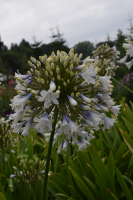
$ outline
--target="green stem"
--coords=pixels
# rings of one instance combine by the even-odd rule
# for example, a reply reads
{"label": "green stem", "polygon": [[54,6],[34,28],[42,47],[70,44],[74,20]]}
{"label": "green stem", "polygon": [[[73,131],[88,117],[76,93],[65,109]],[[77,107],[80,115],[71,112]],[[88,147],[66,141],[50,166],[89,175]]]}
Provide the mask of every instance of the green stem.
{"label": "green stem", "polygon": [[54,115],[54,122],[52,128],[53,129],[51,133],[49,145],[47,158],[46,165],[45,175],[44,179],[43,192],[43,200],[47,200],[47,182],[48,178],[49,166],[51,154],[53,140],[54,136],[55,128],[57,121],[58,113],[58,109],[56,105]]}
{"label": "green stem", "polygon": [[126,89],[130,92],[133,93],[133,91],[131,90],[127,87],[118,81],[114,78],[112,77],[113,80]]}

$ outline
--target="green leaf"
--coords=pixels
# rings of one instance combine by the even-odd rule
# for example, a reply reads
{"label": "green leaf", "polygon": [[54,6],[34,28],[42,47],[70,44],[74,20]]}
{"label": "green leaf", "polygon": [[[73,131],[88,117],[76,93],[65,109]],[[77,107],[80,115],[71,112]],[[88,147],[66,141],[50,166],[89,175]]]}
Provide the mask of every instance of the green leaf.
{"label": "green leaf", "polygon": [[5,175],[0,173],[0,178],[3,177],[7,177]]}
{"label": "green leaf", "polygon": [[129,131],[132,135],[133,137],[133,124],[128,121],[127,119],[122,116],[123,120],[124,120],[125,124],[127,127]]}
{"label": "green leaf", "polygon": [[132,123],[133,115],[133,113],[128,105],[125,103],[125,108],[123,109],[123,113],[126,119],[131,123]]}
{"label": "green leaf", "polygon": [[[32,133],[31,131],[30,136],[28,143],[28,157],[29,161],[31,159],[33,159],[33,138]],[[33,131],[33,133],[34,133],[34,132]]]}
{"label": "green leaf", "polygon": [[130,190],[129,190],[127,185],[121,173],[118,168],[116,168],[116,172],[119,183],[124,193],[127,198],[127,200],[132,200],[133,198],[131,195]]}
{"label": "green leaf", "polygon": [[20,157],[24,158],[28,158],[28,154],[20,154],[16,157],[18,158],[22,158]]}
{"label": "green leaf", "polygon": [[69,166],[69,168],[71,172],[73,175],[74,179],[77,179],[80,184],[80,188],[85,196],[88,198],[88,196],[91,200],[95,200],[95,199],[91,192],[84,182],[82,180],[78,174],[70,167],[72,166]]}
{"label": "green leaf", "polygon": [[74,200],[73,198],[63,194],[59,193],[55,194],[59,196],[67,197],[67,199]]}
{"label": "green leaf", "polygon": [[123,132],[122,134],[125,142],[133,154],[133,141],[129,136],[128,134]]}
{"label": "green leaf", "polygon": [[87,183],[93,190],[96,194],[96,190],[95,186],[87,177],[83,176],[83,177]]}
{"label": "green leaf", "polygon": [[121,145],[117,151],[116,152],[115,157],[114,155],[114,160],[117,161],[116,163],[116,167],[118,164],[122,159],[122,157],[124,153],[126,148],[127,148],[125,142],[123,141]]}
{"label": "green leaf", "polygon": [[8,200],[6,198],[2,192],[0,192],[0,200]]}
{"label": "green leaf", "polygon": [[117,195],[115,188],[115,187],[109,173],[106,168],[104,164],[98,154],[94,146],[92,146],[89,148],[89,152],[94,166],[96,170],[99,175],[99,176],[103,183],[105,187],[111,191],[116,197]]}
{"label": "green leaf", "polygon": [[104,184],[100,178],[98,173],[93,167],[88,164],[87,164],[91,170],[95,177],[95,181],[96,193],[97,199],[108,200],[106,199],[111,200],[112,200],[109,192],[108,191],[108,187],[107,189],[106,184]]}
{"label": "green leaf", "polygon": [[127,180],[133,187],[133,181],[127,177],[128,176],[123,175],[124,179]]}
{"label": "green leaf", "polygon": [[115,182],[115,165],[114,158],[112,153],[111,151],[108,159],[108,162],[107,169],[114,184]]}

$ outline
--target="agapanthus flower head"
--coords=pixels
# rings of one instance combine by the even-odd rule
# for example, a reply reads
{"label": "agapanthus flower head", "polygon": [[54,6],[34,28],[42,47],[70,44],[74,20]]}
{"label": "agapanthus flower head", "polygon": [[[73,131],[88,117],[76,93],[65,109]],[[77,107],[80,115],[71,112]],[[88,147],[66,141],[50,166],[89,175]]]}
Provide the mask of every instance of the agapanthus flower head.
{"label": "agapanthus flower head", "polygon": [[[37,158],[30,159],[24,158],[26,159],[21,158],[19,163],[19,167],[13,166],[14,172],[14,174],[12,174],[11,173],[10,178],[14,178],[15,177],[20,181],[22,181],[26,183],[36,183],[36,181],[42,180],[44,178],[45,170],[45,162],[44,160],[40,160],[40,159],[36,157]],[[50,176],[50,173],[49,174]]]}
{"label": "agapanthus flower head", "polygon": [[129,70],[133,65],[133,59],[128,62],[126,62],[128,58],[129,58],[133,57],[133,29],[131,29],[130,34],[126,39],[125,38],[126,43],[123,43],[123,47],[124,47],[126,51],[126,55],[121,59],[117,62],[119,63],[124,63],[127,67]]}
{"label": "agapanthus flower head", "polygon": [[99,75],[103,76],[105,75],[109,75],[113,76],[115,75],[115,71],[118,67],[115,63],[116,59],[120,58],[119,57],[120,52],[118,51],[117,50],[115,46],[111,48],[108,44],[104,44],[99,46],[98,46],[96,50],[92,52],[94,53],[93,54],[95,58],[95,66],[96,66],[101,69],[99,73]]}
{"label": "agapanthus flower head", "polygon": [[0,149],[4,151],[6,150],[11,151],[12,147],[13,149],[16,144],[15,139],[15,137],[13,131],[11,129],[10,120],[5,120],[5,118],[0,118]]}
{"label": "agapanthus flower head", "polygon": [[[17,129],[24,135],[28,134],[30,127],[33,127],[38,132],[44,135],[44,136],[48,142],[51,134],[53,122],[56,114],[57,121],[53,144],[54,145],[60,136],[62,141],[57,152],[60,152],[67,149],[68,142],[73,145],[77,144],[80,148],[79,142],[84,144],[81,149],[85,148],[90,142],[89,132],[93,130],[93,129],[98,130],[102,123],[104,127],[104,119],[106,115],[104,113],[113,107],[114,103],[110,96],[112,89],[111,81],[110,80],[111,76],[103,76],[99,75],[100,69],[94,65],[94,59],[86,58],[80,66],[79,64],[82,54],[78,55],[74,53],[74,49],[71,49],[69,53],[57,51],[57,55],[53,52],[48,58],[47,55],[40,56],[38,61],[32,57],[28,62],[31,68],[26,75],[17,74],[15,75],[17,87],[16,88],[18,95],[11,100],[11,106],[15,113],[9,116],[13,121],[15,133]],[[111,123],[105,127],[110,127],[114,124]]]}

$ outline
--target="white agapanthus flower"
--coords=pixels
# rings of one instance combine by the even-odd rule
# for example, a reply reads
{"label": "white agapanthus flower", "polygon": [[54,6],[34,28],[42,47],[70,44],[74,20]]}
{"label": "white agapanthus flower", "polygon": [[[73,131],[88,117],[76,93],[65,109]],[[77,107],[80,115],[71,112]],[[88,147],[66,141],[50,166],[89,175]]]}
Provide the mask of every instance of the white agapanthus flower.
{"label": "white agapanthus flower", "polygon": [[104,123],[103,132],[106,128],[107,129],[111,128],[114,124],[115,121],[116,123],[116,119],[115,118],[111,119],[109,117],[105,117],[104,119]]}
{"label": "white agapanthus flower", "polygon": [[38,100],[40,102],[44,102],[44,106],[45,108],[49,108],[51,103],[52,102],[57,105],[59,104],[58,100],[56,99],[59,98],[59,94],[55,92],[52,91],[55,90],[56,87],[53,81],[51,81],[50,85],[50,89],[47,91],[49,92],[42,90],[40,93],[42,97],[39,97]]}
{"label": "white agapanthus flower", "polygon": [[25,127],[24,127],[22,132],[21,135],[24,136],[29,135],[29,133],[32,123],[32,117],[27,123]]}
{"label": "white agapanthus flower", "polygon": [[36,126],[34,128],[38,130],[38,132],[42,133],[43,134],[47,131],[52,131],[52,121],[48,119],[48,115],[47,113],[44,117],[39,119],[40,118],[35,117],[34,120],[36,122],[38,122]]}
{"label": "white agapanthus flower", "polygon": [[31,93],[27,95],[23,97],[23,95],[21,98],[19,94],[19,98],[15,98],[13,99],[11,104],[10,105],[15,112],[23,111],[26,103],[28,99],[32,96],[32,93]]}
{"label": "white agapanthus flower", "polygon": [[125,63],[125,64],[129,70],[133,64],[133,60],[130,61]]}
{"label": "white agapanthus flower", "polygon": [[117,118],[121,105],[116,105],[118,106],[113,106],[109,109],[115,116]]}
{"label": "white agapanthus flower", "polygon": [[126,63],[127,58],[129,58],[133,57],[133,36],[132,38],[133,32],[133,28],[130,33],[130,36],[124,40],[128,43],[123,43],[123,47],[125,48],[126,52],[126,56],[125,56],[117,62],[120,63],[124,63],[127,67],[129,69],[132,67],[133,63],[133,58],[131,61],[127,62]]}
{"label": "white agapanthus flower", "polygon": [[97,70],[99,69],[95,68],[94,67],[93,65],[89,65],[91,66],[85,71],[83,71],[85,72],[80,75],[88,82],[88,84],[92,83],[90,84],[95,84],[95,78],[94,78],[97,74]]}
{"label": "white agapanthus flower", "polygon": [[63,121],[63,122],[60,128],[58,129],[57,130],[59,135],[63,135],[62,134],[66,135],[66,138],[70,139],[71,137],[71,129],[70,124],[67,123],[67,119],[65,115]]}
{"label": "white agapanthus flower", "polygon": [[[13,120],[13,126],[14,132],[21,132],[22,136],[28,135],[31,127],[35,129],[38,132],[43,134],[47,142],[49,142],[51,134],[53,138],[53,145],[55,145],[59,138],[61,138],[61,142],[57,151],[59,153],[67,149],[68,144],[74,145],[78,145],[80,151],[90,145],[90,140],[94,137],[89,134],[94,130],[98,130],[101,126],[108,129],[113,126],[115,120],[110,118],[106,118],[106,112],[111,111],[117,116],[119,111],[119,107],[115,107],[112,99],[110,96],[113,88],[110,80],[112,76],[99,75],[101,69],[97,67],[95,61],[88,57],[79,65],[82,55],[74,54],[74,49],[71,49],[69,53],[57,51],[57,55],[53,52],[48,58],[47,55],[39,56],[39,61],[32,57],[31,56],[31,61],[28,62],[31,68],[25,76],[18,73],[15,74],[16,82],[16,90],[18,95],[11,100],[11,106],[14,111],[14,114],[10,115],[10,119]],[[115,55],[116,57],[118,54],[117,49],[113,49]],[[55,128],[55,133],[52,135],[53,127]]]}
{"label": "white agapanthus flower", "polygon": [[21,128],[22,128],[22,126],[27,122],[25,121],[20,123],[14,124],[12,124],[11,127],[12,128],[14,133],[19,133]]}
{"label": "white agapanthus flower", "polygon": [[12,113],[9,117],[10,120],[14,120],[13,123],[14,124],[16,125],[18,122],[22,113],[20,110],[19,112],[17,112],[13,114]]}

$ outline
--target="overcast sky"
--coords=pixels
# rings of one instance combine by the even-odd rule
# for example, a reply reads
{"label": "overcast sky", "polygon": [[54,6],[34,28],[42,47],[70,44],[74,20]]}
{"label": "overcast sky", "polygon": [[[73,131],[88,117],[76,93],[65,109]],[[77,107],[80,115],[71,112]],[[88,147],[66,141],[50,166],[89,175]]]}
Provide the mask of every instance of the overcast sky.
{"label": "overcast sky", "polygon": [[15,43],[19,44],[22,39],[23,38],[33,44],[32,36],[36,36],[37,41],[41,41],[44,43],[48,43],[51,41],[49,37],[51,33],[50,29],[52,28],[56,31],[55,27],[58,26],[61,33],[63,33],[69,47],[72,47],[79,42],[86,41],[90,41],[95,44],[101,41],[106,40],[108,32],[112,40],[116,38],[117,30],[119,29],[123,30],[124,33],[128,33],[127,28],[129,28],[129,24],[128,19],[133,17],[133,0],[66,0],[68,1],[62,0],[0,0],[0,32],[1,38],[5,45],[10,47],[11,43]]}

